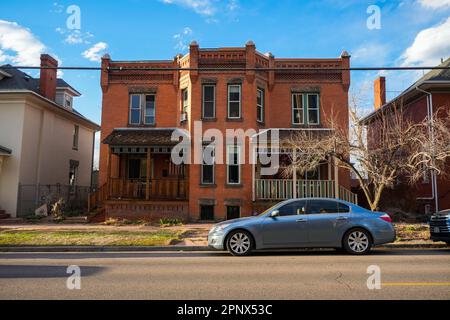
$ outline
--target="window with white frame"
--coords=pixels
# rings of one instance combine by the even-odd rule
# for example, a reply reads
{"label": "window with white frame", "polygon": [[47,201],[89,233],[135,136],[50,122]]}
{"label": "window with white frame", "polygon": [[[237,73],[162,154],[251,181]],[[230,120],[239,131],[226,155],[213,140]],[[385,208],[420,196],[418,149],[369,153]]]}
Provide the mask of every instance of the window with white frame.
{"label": "window with white frame", "polygon": [[317,94],[307,94],[307,100],[308,120],[308,124],[319,124],[319,120],[320,116],[319,111],[319,95]]}
{"label": "window with white frame", "polygon": [[202,118],[207,119],[211,119],[215,117],[215,85],[211,85],[209,84],[207,85],[203,85],[202,94]]}
{"label": "window with white frame", "polygon": [[294,93],[296,94],[292,94],[292,123],[295,124],[304,124],[304,115],[303,100],[303,96],[302,94]]}
{"label": "window with white frame", "polygon": [[239,85],[228,85],[228,118],[231,119],[237,119],[241,118],[241,85],[237,84]]}
{"label": "window with white frame", "polygon": [[315,125],[320,123],[320,101],[319,94],[315,93],[292,93],[292,124],[311,124]]}
{"label": "window with white frame", "polygon": [[257,121],[262,122],[264,121],[264,102],[265,104],[264,97],[264,90],[262,89],[257,89]]}
{"label": "window with white frame", "polygon": [[215,150],[213,145],[206,145],[208,146],[203,146],[202,162],[201,171],[201,184],[214,184],[215,160]]}
{"label": "window with white frame", "polygon": [[240,168],[240,147],[237,145],[230,145],[228,146],[227,147],[227,183],[230,184],[240,184],[241,180],[240,173],[241,175]]}
{"label": "window with white frame", "polygon": [[129,123],[132,125],[151,125],[155,124],[155,94],[130,94],[130,106]]}
{"label": "window with white frame", "polygon": [[182,112],[185,113],[187,112],[188,108],[189,101],[188,98],[188,89],[186,88],[182,90]]}

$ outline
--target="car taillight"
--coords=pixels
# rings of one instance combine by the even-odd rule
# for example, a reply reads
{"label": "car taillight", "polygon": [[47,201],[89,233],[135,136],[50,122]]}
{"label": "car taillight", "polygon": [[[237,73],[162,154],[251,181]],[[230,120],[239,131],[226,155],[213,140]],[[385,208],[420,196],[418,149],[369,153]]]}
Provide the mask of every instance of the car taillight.
{"label": "car taillight", "polygon": [[385,214],[379,217],[379,218],[387,222],[392,223],[392,219],[391,218],[388,214]]}

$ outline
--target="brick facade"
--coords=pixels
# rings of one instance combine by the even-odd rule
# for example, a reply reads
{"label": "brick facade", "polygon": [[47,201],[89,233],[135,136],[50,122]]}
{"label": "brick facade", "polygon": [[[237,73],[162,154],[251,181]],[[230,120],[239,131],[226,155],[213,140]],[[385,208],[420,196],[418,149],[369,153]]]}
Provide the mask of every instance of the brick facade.
{"label": "brick facade", "polygon": [[[341,127],[348,128],[348,91],[350,83],[350,74],[348,70],[338,71],[258,71],[253,68],[275,68],[279,69],[300,68],[342,68],[349,67],[350,56],[344,52],[341,57],[330,59],[279,59],[270,54],[260,54],[251,41],[245,47],[208,49],[202,49],[194,41],[190,46],[189,53],[184,56],[178,55],[173,60],[159,61],[112,61],[108,55],[101,60],[103,68],[101,82],[103,92],[101,141],[111,133],[114,128],[129,127],[129,92],[150,91],[156,93],[156,127],[168,128],[178,127],[193,132],[194,122],[202,120],[202,83],[213,83],[215,87],[215,118],[202,121],[203,131],[211,128],[218,129],[223,132],[227,129],[256,129],[305,127],[292,124],[292,92],[317,92],[320,96],[320,124],[312,127],[323,127],[324,120],[332,114],[337,114]],[[242,216],[251,215],[255,209],[252,202],[252,164],[241,164],[241,184],[231,186],[226,184],[226,164],[215,165],[215,184],[211,186],[200,185],[201,165],[191,164],[188,169],[189,185],[189,215],[191,219],[198,220],[201,203],[215,203],[215,219],[224,219],[226,214],[226,206],[235,203],[240,204]],[[241,83],[241,119],[236,120],[227,119],[227,90],[230,83]],[[100,154],[100,185],[106,182],[107,176],[108,146],[102,143]],[[256,97],[258,87],[264,90],[265,100],[264,122],[257,122]],[[187,111],[188,119],[181,123],[182,91],[185,87],[188,91],[189,102]],[[349,172],[339,170],[339,183],[345,187],[350,188]],[[240,68],[240,70],[231,70],[223,71],[198,69],[196,68]],[[117,168],[119,162],[116,157],[112,157],[111,167]],[[142,67],[158,68],[158,71],[138,70]],[[175,67],[192,68],[195,70],[170,70]],[[116,67],[131,67],[137,70],[117,70]],[[249,146],[248,141],[245,147],[247,161]]]}

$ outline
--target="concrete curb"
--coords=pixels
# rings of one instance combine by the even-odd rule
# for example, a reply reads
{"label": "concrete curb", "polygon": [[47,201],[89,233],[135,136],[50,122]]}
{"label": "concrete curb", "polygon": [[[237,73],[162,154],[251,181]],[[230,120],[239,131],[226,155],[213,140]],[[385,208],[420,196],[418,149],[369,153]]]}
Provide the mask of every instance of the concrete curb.
{"label": "concrete curb", "polygon": [[[126,252],[126,251],[130,252],[135,251],[135,252],[168,251],[176,251],[180,252],[191,251],[217,251],[207,246],[186,246],[174,245],[172,246],[0,246],[0,252]],[[445,244],[438,243],[434,244],[389,244],[375,247],[377,248],[392,249],[428,249],[449,248]]]}

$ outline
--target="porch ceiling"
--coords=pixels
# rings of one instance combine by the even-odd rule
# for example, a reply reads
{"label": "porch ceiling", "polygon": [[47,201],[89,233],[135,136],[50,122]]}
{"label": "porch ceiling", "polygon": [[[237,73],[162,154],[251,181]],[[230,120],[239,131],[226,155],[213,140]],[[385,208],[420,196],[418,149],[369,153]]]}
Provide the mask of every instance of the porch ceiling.
{"label": "porch ceiling", "polygon": [[188,137],[188,132],[182,129],[176,128],[115,128],[103,141],[102,143],[117,146],[172,146],[177,144],[180,142],[172,140],[172,134],[176,133],[179,136],[183,136]]}

